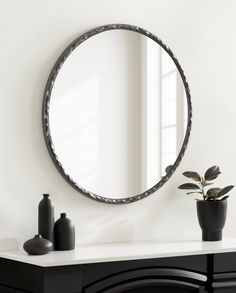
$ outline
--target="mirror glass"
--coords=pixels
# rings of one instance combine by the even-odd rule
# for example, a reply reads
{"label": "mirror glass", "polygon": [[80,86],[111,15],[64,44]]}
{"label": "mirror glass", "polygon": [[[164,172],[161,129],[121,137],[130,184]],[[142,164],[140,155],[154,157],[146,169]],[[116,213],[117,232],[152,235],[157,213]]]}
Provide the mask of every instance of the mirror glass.
{"label": "mirror glass", "polygon": [[74,183],[87,191],[107,198],[116,199],[136,196],[148,190],[157,184],[165,176],[169,166],[174,164],[181,150],[184,140],[188,118],[188,109],[185,88],[180,74],[174,62],[168,53],[154,40],[142,34],[133,31],[117,29],[105,31],[94,35],[83,42],[71,52],[59,70],[54,82],[51,93],[49,112],[49,125],[54,152],[64,171]]}

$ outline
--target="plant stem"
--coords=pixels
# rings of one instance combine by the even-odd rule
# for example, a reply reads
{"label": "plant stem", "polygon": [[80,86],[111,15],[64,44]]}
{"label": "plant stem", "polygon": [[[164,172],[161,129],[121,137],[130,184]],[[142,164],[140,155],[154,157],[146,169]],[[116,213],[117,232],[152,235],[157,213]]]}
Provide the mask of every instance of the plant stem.
{"label": "plant stem", "polygon": [[201,184],[201,192],[202,190],[203,199],[206,200],[206,197],[204,189],[204,179],[202,179]]}

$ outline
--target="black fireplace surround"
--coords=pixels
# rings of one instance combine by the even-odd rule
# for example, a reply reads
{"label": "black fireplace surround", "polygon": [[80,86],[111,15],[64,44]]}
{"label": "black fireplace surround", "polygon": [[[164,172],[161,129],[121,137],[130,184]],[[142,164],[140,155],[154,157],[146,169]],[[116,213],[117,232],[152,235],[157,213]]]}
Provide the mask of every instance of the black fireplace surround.
{"label": "black fireplace surround", "polygon": [[188,293],[192,292],[199,293],[207,292],[228,293],[236,293],[236,252],[185,256],[138,260],[117,261],[111,262],[82,264],[61,266],[43,267],[24,263],[3,258],[0,258],[0,293],[18,293],[22,292],[35,293],[155,293]]}

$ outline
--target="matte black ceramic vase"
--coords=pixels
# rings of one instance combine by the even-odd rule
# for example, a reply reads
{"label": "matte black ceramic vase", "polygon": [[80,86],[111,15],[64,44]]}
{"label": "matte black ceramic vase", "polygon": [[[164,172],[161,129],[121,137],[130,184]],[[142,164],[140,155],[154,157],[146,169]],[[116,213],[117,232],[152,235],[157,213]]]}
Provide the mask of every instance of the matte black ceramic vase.
{"label": "matte black ceramic vase", "polygon": [[35,235],[35,237],[25,242],[23,246],[24,250],[30,255],[43,255],[49,253],[52,249],[52,243],[48,240],[41,237],[43,236],[39,235]]}
{"label": "matte black ceramic vase", "polygon": [[54,228],[54,249],[57,250],[73,250],[75,247],[75,228],[71,220],[67,218],[65,213],[61,213],[61,217],[56,221]]}
{"label": "matte black ceramic vase", "polygon": [[38,232],[43,238],[47,239],[53,243],[54,243],[54,238],[53,240],[54,234],[53,232],[54,228],[54,208],[50,199],[49,198],[49,194],[43,194],[43,198],[40,202],[38,208]]}
{"label": "matte black ceramic vase", "polygon": [[197,211],[198,219],[200,226],[202,230],[202,240],[205,241],[218,241],[222,240],[222,231],[225,224],[227,212],[227,201],[225,200],[219,201],[221,200],[215,201],[206,201],[201,200],[197,201]]}

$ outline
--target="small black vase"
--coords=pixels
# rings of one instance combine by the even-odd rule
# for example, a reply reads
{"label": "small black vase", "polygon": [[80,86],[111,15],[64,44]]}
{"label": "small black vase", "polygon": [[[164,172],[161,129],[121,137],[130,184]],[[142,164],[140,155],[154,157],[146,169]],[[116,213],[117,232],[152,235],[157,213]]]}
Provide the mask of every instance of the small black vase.
{"label": "small black vase", "polygon": [[52,248],[52,243],[48,240],[41,237],[43,236],[39,235],[35,235],[35,237],[25,242],[23,246],[24,250],[30,255],[43,255],[49,253]]}
{"label": "small black vase", "polygon": [[61,217],[56,221],[54,228],[54,249],[57,250],[73,250],[75,247],[75,228],[70,219],[67,218],[65,213],[61,213]]}
{"label": "small black vase", "polygon": [[205,241],[218,241],[222,240],[222,231],[225,224],[227,212],[227,201],[225,200],[219,201],[221,200],[215,201],[208,201],[200,200],[202,201],[197,201],[197,211],[198,219],[200,226],[202,230],[202,240]]}
{"label": "small black vase", "polygon": [[53,232],[54,226],[54,208],[50,199],[49,198],[49,194],[43,194],[43,198],[40,202],[38,208],[38,234],[39,234],[45,239],[47,239],[53,243],[54,242],[53,238],[54,234]]}

